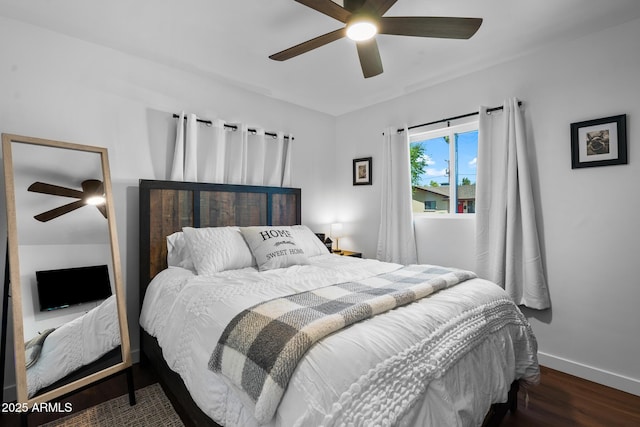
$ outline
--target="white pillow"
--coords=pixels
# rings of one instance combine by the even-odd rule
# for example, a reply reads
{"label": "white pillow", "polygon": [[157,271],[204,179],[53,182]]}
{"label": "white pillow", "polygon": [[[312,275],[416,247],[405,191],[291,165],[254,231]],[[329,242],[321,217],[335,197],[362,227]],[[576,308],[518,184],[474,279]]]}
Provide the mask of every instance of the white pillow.
{"label": "white pillow", "polygon": [[255,264],[252,254],[247,244],[240,233],[237,227],[218,227],[200,228],[184,227],[183,230],[186,242],[198,275],[205,275],[225,271],[250,267]]}
{"label": "white pillow", "polygon": [[166,237],[167,245],[167,265],[170,267],[181,267],[195,272],[196,270],[188,248],[186,242],[183,232],[176,232]]}
{"label": "white pillow", "polygon": [[262,271],[288,267],[292,265],[304,264],[308,264],[308,259],[303,250],[296,242],[292,228],[288,226],[278,226],[268,227],[247,227],[239,228],[256,260],[259,270]]}
{"label": "white pillow", "polygon": [[326,246],[318,237],[318,236],[305,225],[295,225],[290,228],[293,230],[296,242],[303,250],[306,256],[309,257],[320,255],[328,254],[329,252]]}

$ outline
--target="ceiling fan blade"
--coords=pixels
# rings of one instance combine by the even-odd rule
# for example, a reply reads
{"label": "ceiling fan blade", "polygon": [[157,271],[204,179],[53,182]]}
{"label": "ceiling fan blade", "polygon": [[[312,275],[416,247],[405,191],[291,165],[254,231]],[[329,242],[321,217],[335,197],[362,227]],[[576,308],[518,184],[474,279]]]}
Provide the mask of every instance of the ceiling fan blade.
{"label": "ceiling fan blade", "polygon": [[474,35],[482,23],[482,18],[436,17],[382,17],[380,21],[379,33],[383,34],[440,38],[467,39]]}
{"label": "ceiling fan blade", "polygon": [[366,10],[378,16],[383,16],[398,0],[367,0],[362,7],[362,9]]}
{"label": "ceiling fan blade", "polygon": [[103,205],[96,205],[96,207],[104,217],[105,218],[107,218],[107,212],[106,205],[102,204]]}
{"label": "ceiling fan blade", "polygon": [[73,202],[56,208],[42,213],[33,217],[40,222],[46,222],[77,209],[85,206],[84,201],[80,200]]}
{"label": "ceiling fan blade", "polygon": [[365,78],[373,77],[382,73],[383,72],[383,68],[377,43],[374,37],[366,41],[357,42],[357,50],[362,70]]}
{"label": "ceiling fan blade", "polygon": [[68,188],[46,183],[40,182],[35,182],[28,187],[28,191],[46,194],[66,197],[81,198],[84,196],[83,192],[78,190]]}
{"label": "ceiling fan blade", "polygon": [[344,37],[346,34],[346,28],[342,28],[320,36],[297,45],[272,55],[268,57],[273,60],[282,61],[287,60],[299,55],[320,47]]}
{"label": "ceiling fan blade", "polygon": [[346,23],[351,16],[351,12],[341,6],[330,0],[294,0],[297,2],[307,6],[319,12],[331,17],[344,23]]}

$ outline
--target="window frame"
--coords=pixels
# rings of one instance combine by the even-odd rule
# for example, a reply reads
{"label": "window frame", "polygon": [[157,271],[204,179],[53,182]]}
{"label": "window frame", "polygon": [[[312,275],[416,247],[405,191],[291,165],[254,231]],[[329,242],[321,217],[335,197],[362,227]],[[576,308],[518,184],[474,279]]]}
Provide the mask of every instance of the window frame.
{"label": "window frame", "polygon": [[475,213],[457,213],[457,183],[453,182],[457,176],[457,147],[455,135],[475,131],[479,131],[479,121],[475,120],[460,124],[443,128],[423,131],[409,131],[409,144],[448,136],[450,141],[449,146],[449,212],[445,214],[430,212],[414,213],[414,215],[426,216],[437,215],[459,216],[460,215],[475,215]]}

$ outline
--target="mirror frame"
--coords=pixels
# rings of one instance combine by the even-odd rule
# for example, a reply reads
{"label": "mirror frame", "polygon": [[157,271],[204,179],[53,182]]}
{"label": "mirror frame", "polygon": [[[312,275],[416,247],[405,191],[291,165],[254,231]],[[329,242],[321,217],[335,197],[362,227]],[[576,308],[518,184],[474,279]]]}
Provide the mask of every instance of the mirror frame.
{"label": "mirror frame", "polygon": [[[17,402],[28,405],[30,410],[34,404],[49,401],[72,392],[131,367],[132,360],[120,260],[108,156],[106,148],[10,134],[2,134],[2,145],[6,196],[9,272],[11,288],[17,397]],[[44,393],[28,398],[27,379],[25,362],[24,339],[24,328],[22,318],[22,294],[18,250],[17,219],[12,150],[12,143],[19,143],[78,151],[91,152],[100,154],[103,177],[103,183],[105,194],[113,273],[114,285],[120,333],[122,361],[114,365]]]}

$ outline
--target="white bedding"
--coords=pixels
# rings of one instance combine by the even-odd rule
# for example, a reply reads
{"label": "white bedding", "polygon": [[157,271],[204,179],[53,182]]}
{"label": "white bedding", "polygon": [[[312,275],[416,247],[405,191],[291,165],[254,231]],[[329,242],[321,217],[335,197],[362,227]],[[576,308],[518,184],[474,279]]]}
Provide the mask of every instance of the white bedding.
{"label": "white bedding", "polygon": [[[339,425],[344,422],[356,425],[463,426],[480,425],[491,403],[505,400],[510,383],[518,377],[536,383],[539,374],[536,353],[536,342],[527,323],[503,290],[494,284],[480,279],[473,279],[417,302],[353,325],[317,343],[302,360],[292,378],[275,416],[266,426],[304,426]],[[238,312],[263,300],[351,280],[356,280],[398,269],[400,265],[333,255],[310,257],[310,264],[262,272],[252,268],[228,271],[205,277],[181,268],[170,268],[160,273],[150,284],[145,297],[140,322],[146,331],[157,338],[169,367],[181,375],[193,399],[204,412],[222,426],[261,426],[253,416],[253,403],[240,391],[206,367],[220,335],[228,323]],[[460,351],[457,363],[449,364],[445,353],[435,360],[420,353],[433,336],[444,337],[454,344],[457,337],[470,343]],[[491,322],[492,317],[504,317],[496,308],[511,309],[513,322]],[[496,330],[470,334],[465,332],[484,324]],[[446,352],[455,347],[447,343]],[[464,325],[453,331],[452,325]]]}
{"label": "white bedding", "polygon": [[61,326],[48,335],[42,346],[40,355],[36,363],[27,370],[27,384],[28,396],[31,397],[39,390],[50,385],[81,367],[86,365],[98,359],[109,351],[120,345],[120,335],[115,296],[113,294],[99,305],[82,316],[71,321]]}

